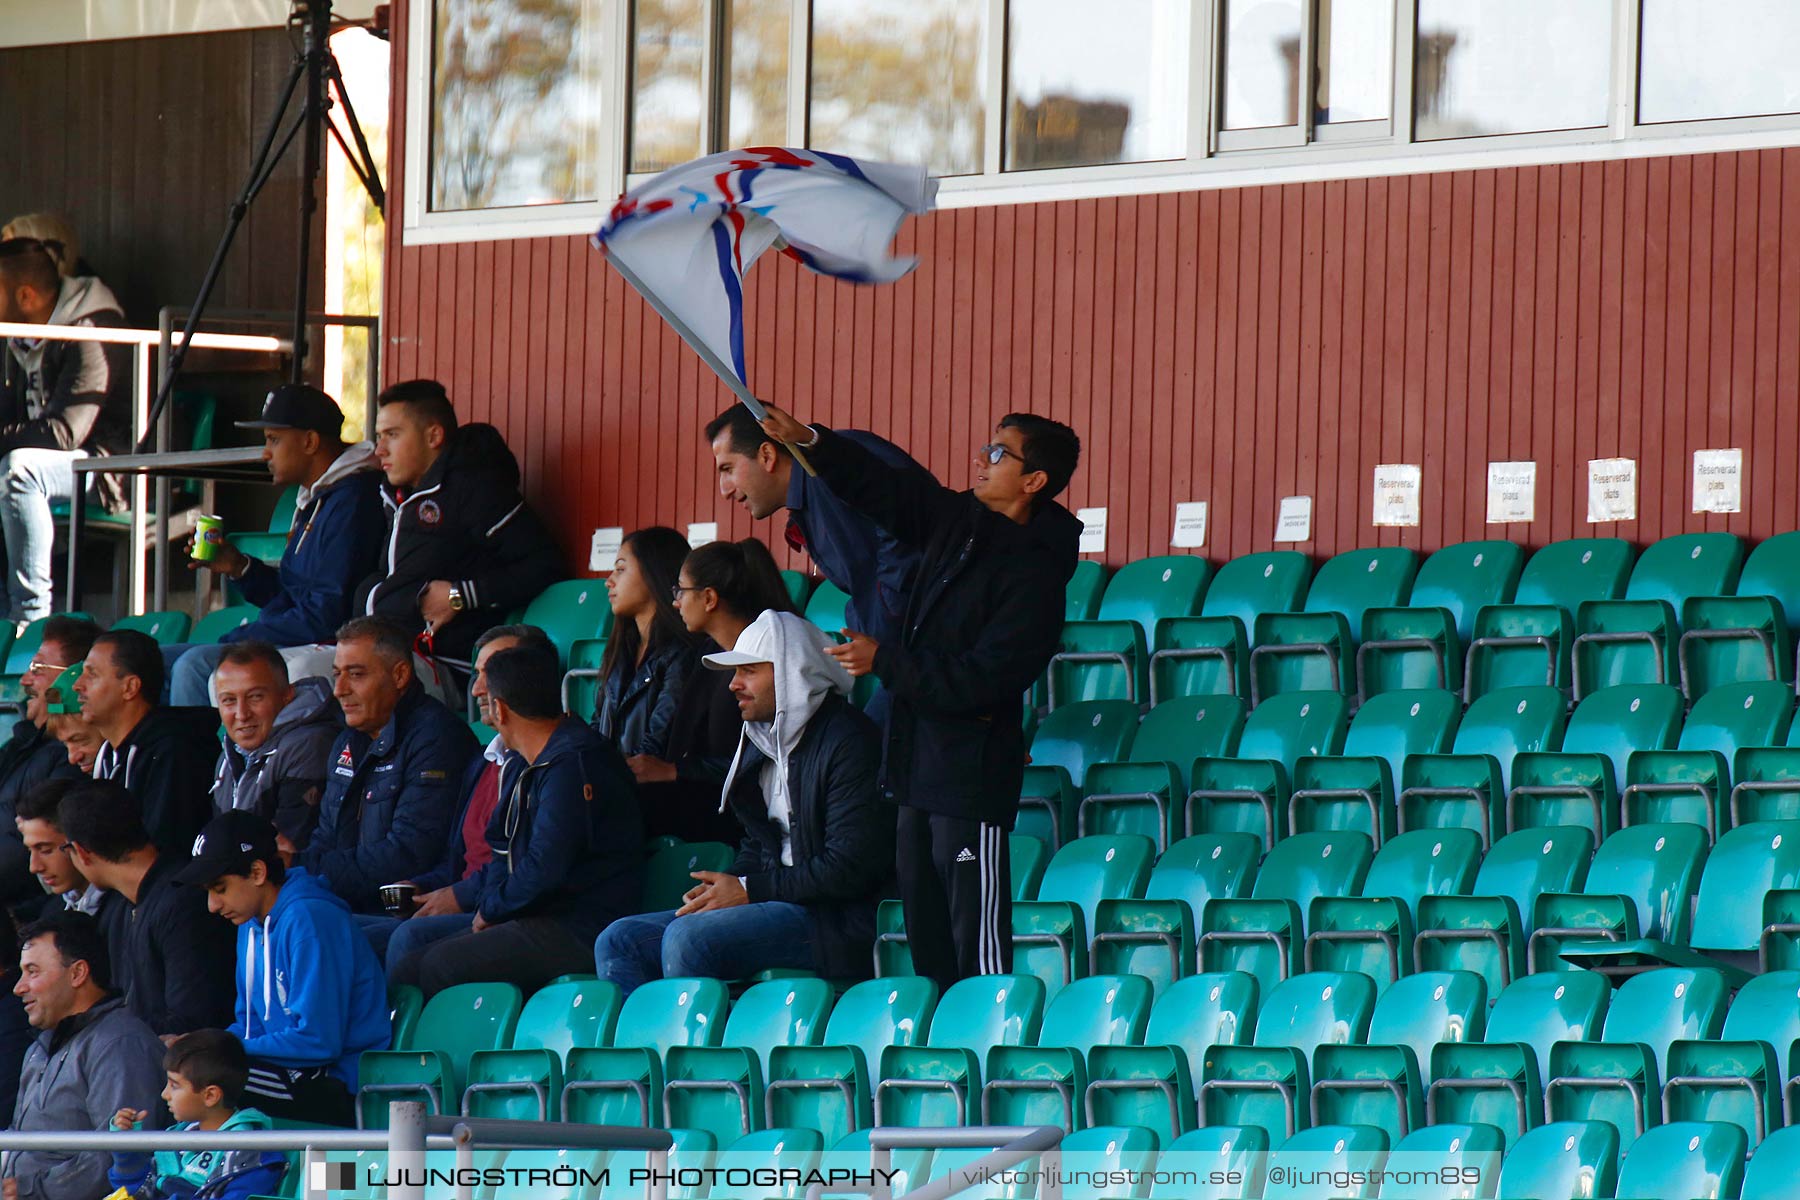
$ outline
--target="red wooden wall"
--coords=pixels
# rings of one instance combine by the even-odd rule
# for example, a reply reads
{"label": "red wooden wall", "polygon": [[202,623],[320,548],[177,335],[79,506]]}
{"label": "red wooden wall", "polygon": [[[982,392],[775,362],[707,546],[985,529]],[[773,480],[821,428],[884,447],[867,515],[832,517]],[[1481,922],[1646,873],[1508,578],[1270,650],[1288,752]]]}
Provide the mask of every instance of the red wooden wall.
{"label": "red wooden wall", "polygon": [[[1800,526],[1800,149],[1438,174],[940,212],[907,228],[899,244],[924,260],[912,278],[880,290],[820,281],[773,255],[752,274],[749,360],[757,393],[810,419],[872,429],[899,442],[955,486],[967,485],[969,453],[999,415],[1017,408],[1048,413],[1080,430],[1085,455],[1066,502],[1110,508],[1110,562],[1166,551],[1176,501],[1211,502],[1206,554],[1217,560],[1270,547],[1279,497],[1312,494],[1317,555],[1379,542],[1424,548],[1491,535],[1538,544],[1564,536],[1617,535],[1640,541],[1707,527],[1758,537]],[[592,528],[719,519],[722,536],[748,536],[751,523],[717,497],[700,429],[729,396],[581,238],[403,248],[393,233],[386,300],[388,378],[444,378],[465,417],[497,423],[520,455],[532,495],[581,567]],[[1729,517],[1691,515],[1691,452],[1734,445],[1745,450],[1745,512]],[[1586,524],[1586,460],[1613,456],[1639,459],[1640,520],[1617,525]],[[1529,526],[1485,526],[1486,462],[1513,458],[1538,462],[1537,520]],[[1423,525],[1398,531],[1371,526],[1372,467],[1389,461],[1423,464]],[[403,130],[403,96],[396,94],[392,129]]]}

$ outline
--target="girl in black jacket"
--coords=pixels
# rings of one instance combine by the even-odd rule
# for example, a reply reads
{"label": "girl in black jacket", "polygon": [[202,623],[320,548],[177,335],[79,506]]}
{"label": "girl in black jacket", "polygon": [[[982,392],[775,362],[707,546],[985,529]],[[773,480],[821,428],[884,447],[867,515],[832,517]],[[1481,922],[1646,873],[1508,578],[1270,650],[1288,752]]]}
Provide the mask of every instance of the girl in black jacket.
{"label": "girl in black jacket", "polygon": [[628,760],[637,756],[666,757],[668,739],[683,688],[699,666],[695,645],[674,605],[673,590],[690,546],[680,533],[667,527],[646,527],[626,536],[606,585],[615,625],[601,662],[602,691],[593,727],[615,743]]}

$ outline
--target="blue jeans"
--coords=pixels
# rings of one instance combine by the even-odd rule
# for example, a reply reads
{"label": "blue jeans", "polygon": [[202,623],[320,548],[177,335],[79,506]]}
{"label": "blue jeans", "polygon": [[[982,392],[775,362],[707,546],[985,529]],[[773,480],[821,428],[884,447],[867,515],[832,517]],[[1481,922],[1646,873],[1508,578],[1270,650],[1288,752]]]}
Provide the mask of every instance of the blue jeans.
{"label": "blue jeans", "polygon": [[49,616],[53,606],[52,562],[55,530],[51,509],[52,502],[71,500],[74,485],[73,462],[86,457],[86,452],[20,447],[0,458],[0,525],[6,549],[8,617],[17,623]]}
{"label": "blue jeans", "polygon": [[437,942],[470,929],[473,919],[472,914],[452,914],[423,917],[415,916],[404,920],[382,915],[357,914],[355,919],[383,964],[390,987],[397,983],[396,970],[406,958]]}
{"label": "blue jeans", "polygon": [[770,968],[817,969],[805,907],[787,902],[761,902],[677,917],[674,910],[616,919],[600,934],[595,944],[596,970],[600,979],[614,981],[627,994],[653,979],[696,976],[738,980]]}
{"label": "blue jeans", "polygon": [[174,706],[213,707],[209,683],[226,649],[224,644],[182,644],[165,645],[162,650],[168,687],[168,702]]}

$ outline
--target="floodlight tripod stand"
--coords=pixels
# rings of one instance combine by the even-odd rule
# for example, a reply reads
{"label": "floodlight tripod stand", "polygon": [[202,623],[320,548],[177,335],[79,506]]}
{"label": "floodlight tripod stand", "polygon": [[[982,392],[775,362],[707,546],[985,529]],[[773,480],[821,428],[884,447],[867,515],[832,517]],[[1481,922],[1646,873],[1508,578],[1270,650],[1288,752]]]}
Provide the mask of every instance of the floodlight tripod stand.
{"label": "floodlight tripod stand", "polygon": [[[301,42],[277,106],[260,143],[243,188],[230,209],[228,222],[185,319],[181,340],[173,346],[149,414],[141,452],[151,448],[158,419],[168,403],[185,360],[191,335],[198,329],[233,242],[253,204],[286,153],[299,141],[302,156],[297,273],[290,381],[301,381],[306,360],[313,225],[318,208],[319,179],[323,165],[323,137],[327,130],[343,150],[351,168],[379,213],[385,209],[385,192],[330,44],[332,0],[291,0],[287,27],[300,30]],[[342,104],[349,139],[330,112],[334,102]],[[289,113],[297,93],[301,96],[299,113],[289,122]]]}

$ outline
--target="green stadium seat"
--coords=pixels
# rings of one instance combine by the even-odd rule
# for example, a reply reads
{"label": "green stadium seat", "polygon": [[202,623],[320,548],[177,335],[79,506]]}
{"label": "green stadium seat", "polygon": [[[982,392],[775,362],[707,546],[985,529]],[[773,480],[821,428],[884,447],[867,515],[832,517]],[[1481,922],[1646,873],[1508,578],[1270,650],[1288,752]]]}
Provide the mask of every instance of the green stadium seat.
{"label": "green stadium seat", "polygon": [[[1067,1162],[1077,1177],[1062,1186],[1062,1200],[1135,1200],[1148,1195],[1158,1155],[1159,1139],[1151,1130],[1139,1127],[1111,1125],[1077,1129],[1064,1139],[1061,1148]],[[1122,1185],[1111,1182],[1121,1178],[1135,1179],[1135,1183]]]}
{"label": "green stadium seat", "polygon": [[1376,1196],[1374,1176],[1384,1165],[1390,1140],[1383,1130],[1369,1126],[1327,1125],[1300,1130],[1287,1139],[1271,1156],[1268,1180],[1263,1193],[1264,1200],[1359,1200]]}
{"label": "green stadium seat", "polygon": [[1075,825],[1074,798],[1080,794],[1092,763],[1125,761],[1137,731],[1139,714],[1136,704],[1122,700],[1099,700],[1068,703],[1044,717],[1031,741],[1021,800],[1018,831],[1041,837],[1053,847],[1059,847]]}
{"label": "green stadium seat", "polygon": [[1512,604],[1487,605],[1478,611],[1465,660],[1465,696],[1471,700],[1497,688],[1539,685],[1568,687],[1570,650],[1574,636],[1574,611],[1585,601],[1621,597],[1633,557],[1632,547],[1622,539],[1600,539],[1570,539],[1545,545],[1531,557],[1520,577]]}
{"label": "green stadium seat", "polygon": [[1599,1120],[1614,1123],[1626,1143],[1660,1121],[1661,1080],[1666,1076],[1669,1046],[1677,1040],[1717,1040],[1725,1018],[1727,989],[1723,973],[1711,968],[1667,968],[1634,976],[1618,988],[1598,1042],[1559,1042],[1552,1046],[1545,1085],[1546,1109],[1550,1120]]}
{"label": "green stadium seat", "polygon": [[1733,595],[1689,595],[1681,610],[1683,634],[1677,650],[1684,690],[1693,697],[1721,684],[1765,679],[1792,680],[1792,631],[1800,622],[1800,533],[1789,532],[1762,540],[1746,558]]}
{"label": "green stadium seat", "polygon": [[653,853],[645,867],[643,901],[643,911],[649,914],[680,908],[684,894],[697,884],[691,873],[703,870],[726,871],[736,859],[736,851],[722,843],[688,843],[682,842]]}
{"label": "green stadium seat", "polygon": [[1077,562],[1066,587],[1065,621],[1084,621],[1096,619],[1107,582],[1105,567],[1097,561],[1084,559]]}
{"label": "green stadium seat", "polygon": [[1467,829],[1414,830],[1390,840],[1376,853],[1358,896],[1314,898],[1308,917],[1304,956],[1305,970],[1359,971],[1374,978],[1379,993],[1410,970],[1415,918],[1421,897],[1468,894],[1481,858],[1479,836]]}
{"label": "green stadium seat", "polygon": [[1729,766],[1739,748],[1778,746],[1789,732],[1793,703],[1793,689],[1779,682],[1727,684],[1706,694],[1691,708],[1675,750],[1636,750],[1627,761],[1626,784],[1621,794],[1621,824],[1681,821],[1704,825],[1711,840],[1717,839],[1730,790]]}
{"label": "green stadium seat", "polygon": [[[476,1189],[487,1200],[596,1200],[600,1192],[599,1178],[606,1170],[611,1151],[594,1149],[517,1149],[509,1151],[476,1151],[473,1164],[476,1169],[502,1168],[508,1172],[503,1181],[486,1190]],[[523,1171],[541,1172],[535,1178],[513,1173]],[[434,1195],[434,1185],[427,1185],[427,1195]]]}
{"label": "green stadium seat", "polygon": [[1611,835],[1594,853],[1579,893],[1543,892],[1535,898],[1526,961],[1532,971],[1570,969],[1557,953],[1562,941],[1601,938],[1625,942],[1645,938],[1682,945],[1688,941],[1691,912],[1707,850],[1704,832],[1697,826],[1677,824],[1634,826]]}
{"label": "green stadium seat", "polygon": [[1781,746],[1739,748],[1732,763],[1732,787],[1728,804],[1730,826],[1759,821],[1800,819],[1800,720],[1790,724],[1788,736]]}
{"label": "green stadium seat", "polygon": [[1296,762],[1286,817],[1290,833],[1354,828],[1371,836],[1378,847],[1395,829],[1395,781],[1402,777],[1405,760],[1412,755],[1447,752],[1461,713],[1460,701],[1452,692],[1439,690],[1385,692],[1363,703],[1350,725],[1340,757],[1303,757]]}
{"label": "green stadium seat", "polygon": [[423,1100],[430,1115],[458,1113],[470,1057],[478,1050],[500,1048],[510,1044],[523,1002],[519,988],[507,983],[470,983],[453,986],[433,996],[421,1013],[409,1050],[365,1051],[358,1062],[358,1120],[363,1127],[386,1128],[388,1105],[395,1100]]}
{"label": "green stadium seat", "polygon": [[[938,1184],[958,1172],[959,1189],[955,1192],[956,1200],[1028,1200],[1035,1195],[1036,1188],[1013,1177],[993,1176],[985,1179],[978,1173],[968,1171],[976,1162],[992,1153],[992,1148],[972,1148],[938,1149],[931,1161],[929,1183]],[[1018,1165],[1020,1170],[1029,1170],[1037,1164],[1030,1159]]]}
{"label": "green stadium seat", "polygon": [[814,578],[800,571],[791,569],[782,569],[780,575],[788,595],[796,610],[803,611],[814,587]]}
{"label": "green stadium seat", "polygon": [[1230,833],[1187,837],[1164,852],[1151,871],[1141,899],[1102,899],[1096,907],[1090,954],[1092,969],[1098,974],[1131,974],[1146,977],[1160,996],[1177,980],[1195,971],[1195,944],[1198,933],[1198,916],[1213,898],[1246,896],[1255,879],[1261,855],[1261,841],[1248,833]]}
{"label": "green stadium seat", "polygon": [[1560,1122],[1535,1128],[1519,1138],[1505,1158],[1499,1173],[1496,1195],[1517,1200],[1585,1200],[1590,1197],[1614,1197],[1619,1151],[1619,1134],[1612,1125],[1601,1122]]}
{"label": "green stadium seat", "polygon": [[1137,833],[1152,837],[1161,851],[1180,827],[1180,809],[1187,792],[1187,768],[1196,756],[1216,757],[1229,754],[1236,748],[1243,724],[1244,711],[1241,701],[1229,696],[1175,697],[1152,710],[1138,726],[1126,762],[1091,764],[1077,814],[1078,833]]}
{"label": "green stadium seat", "polygon": [[392,1033],[390,1048],[394,1050],[406,1050],[411,1048],[420,1016],[425,1005],[421,989],[412,985],[397,985],[389,988],[389,1002]]}
{"label": "green stadium seat", "polygon": [[1166,1144],[1194,1127],[1195,1084],[1213,1047],[1246,1043],[1254,1036],[1258,994],[1255,978],[1239,971],[1187,976],[1172,985],[1152,1007],[1141,1045],[1096,1045],[1088,1056],[1089,1081],[1083,1102],[1088,1125],[1126,1124],[1154,1129]]}
{"label": "green stadium seat", "polygon": [[[817,1131],[797,1128],[769,1128],[747,1134],[724,1146],[720,1152],[720,1161],[729,1168],[778,1168],[786,1179],[788,1172],[796,1172],[801,1180],[817,1168],[824,1150],[823,1138]],[[734,1187],[735,1200],[799,1200],[806,1195],[806,1188],[796,1183],[757,1184],[753,1179],[752,1187]]]}
{"label": "green stadium seat", "polygon": [[1155,855],[1152,841],[1137,835],[1083,837],[1060,848],[1047,867],[1036,900],[1012,905],[1014,972],[1038,976],[1049,993],[1088,973],[1088,930],[1095,928],[1097,904],[1103,900],[1142,896]]}
{"label": "green stadium seat", "polygon": [[1372,842],[1366,835],[1352,831],[1304,834],[1281,841],[1265,858],[1249,898],[1216,898],[1201,912],[1196,962],[1202,971],[1244,970],[1256,976],[1264,994],[1299,969],[1305,934],[1303,919],[1317,897],[1356,895],[1361,889],[1373,856]]}
{"label": "green stadium seat", "polygon": [[208,645],[218,643],[224,635],[257,619],[260,611],[256,605],[240,604],[220,608],[195,621],[188,638],[193,644]]}
{"label": "green stadium seat", "polygon": [[1756,1148],[1745,1170],[1739,1200],[1784,1200],[1791,1197],[1795,1179],[1800,1177],[1800,1126],[1789,1126],[1769,1133]]}
{"label": "green stadium seat", "polygon": [[1577,700],[1594,688],[1630,683],[1676,682],[1673,658],[1678,636],[1678,617],[1688,597],[1727,595],[1735,589],[1745,556],[1742,540],[1729,532],[1668,536],[1645,549],[1634,569],[1622,599],[1586,599],[1576,611],[1577,634],[1572,655],[1574,695]]}
{"label": "green stadium seat", "polygon": [[[1267,1160],[1271,1140],[1266,1130],[1255,1126],[1216,1125],[1195,1129],[1168,1145],[1158,1168],[1164,1175],[1152,1187],[1150,1200],[1243,1200],[1262,1196],[1266,1180]],[[1216,1168],[1197,1183],[1180,1178],[1176,1173],[1197,1162],[1213,1163]]]}
{"label": "green stadium seat", "polygon": [[1486,1024],[1487,990],[1481,978],[1468,972],[1431,972],[1407,977],[1391,986],[1375,1003],[1365,1044],[1322,1045],[1314,1052],[1311,1115],[1313,1125],[1353,1124],[1380,1127],[1394,1143],[1424,1123],[1424,1078],[1436,1043],[1480,1040]]}
{"label": "green stadium seat", "polygon": [[1749,979],[1737,992],[1716,1040],[1675,1040],[1668,1046],[1662,1096],[1662,1120],[1731,1122],[1746,1132],[1752,1145],[1760,1143],[1769,1132],[1783,1125],[1784,1091],[1791,1097],[1794,1077],[1800,1074],[1800,1062],[1793,1049],[1800,1036],[1800,971],[1774,971]]}
{"label": "green stadium seat", "polygon": [[1190,788],[1182,817],[1186,833],[1254,832],[1270,847],[1279,836],[1290,793],[1293,767],[1301,757],[1340,754],[1345,738],[1346,701],[1338,692],[1287,693],[1269,699],[1247,717],[1234,755],[1196,757],[1189,774]]}
{"label": "green stadium seat", "polygon": [[873,1099],[874,1124],[931,1127],[966,1124],[977,1109],[971,1101],[980,1095],[983,1063],[993,1045],[1035,1045],[1042,1020],[1046,994],[1042,981],[1031,975],[976,976],[960,981],[946,991],[933,1013],[929,1032],[921,1044],[887,1046],[882,1052]]}
{"label": "green stadium seat", "polygon": [[[890,1150],[888,1169],[895,1173],[891,1180],[890,1191],[893,1196],[902,1196],[925,1185],[934,1153],[930,1148]],[[831,1146],[826,1155],[826,1167],[839,1166],[857,1169],[870,1160],[871,1150],[870,1129],[862,1128],[846,1134],[833,1143],[828,1131],[824,1139]]]}
{"label": "green stadium seat", "polygon": [[192,619],[187,613],[179,611],[159,611],[121,617],[110,626],[112,631],[133,630],[144,633],[154,639],[159,646],[178,644],[187,640],[192,624]]}
{"label": "green stadium seat", "polygon": [[266,531],[248,531],[229,534],[227,540],[243,553],[270,565],[277,565],[285,552],[289,534],[296,514],[298,501],[298,485],[290,485],[278,494]]}
{"label": "green stadium seat", "polygon": [[1048,697],[1052,711],[1071,700],[1121,699],[1142,703],[1148,698],[1149,651],[1159,619],[1198,614],[1213,569],[1202,556],[1171,555],[1140,559],[1122,566],[1108,582],[1095,620],[1066,623],[1060,646],[1047,669]]}
{"label": "green stadium seat", "polygon": [[1257,617],[1253,631],[1255,647],[1250,656],[1250,697],[1253,707],[1264,697],[1281,693],[1326,690],[1349,693],[1356,692],[1354,663],[1366,609],[1391,608],[1406,602],[1418,564],[1417,552],[1407,547],[1356,549],[1335,556],[1321,566],[1309,590],[1303,611],[1296,613],[1265,613]]}
{"label": "green stadium seat", "polygon": [[835,1004],[819,1045],[774,1045],[769,1051],[766,1120],[770,1126],[797,1126],[818,1129],[830,1140],[840,1138],[851,1130],[865,1128],[872,1122],[871,1081],[887,1045],[912,1046],[922,1041],[938,998],[937,984],[920,976],[865,981],[848,988]]}
{"label": "green stadium seat", "polygon": [[1543,1110],[1543,1084],[1552,1047],[1558,1042],[1593,1040],[1602,1030],[1610,989],[1607,980],[1594,972],[1533,975],[1516,981],[1500,992],[1490,1011],[1483,1041],[1439,1042],[1432,1051],[1431,1080],[1426,1093],[1427,1123],[1444,1120],[1492,1124],[1508,1131],[1509,1139],[1539,1124]]}
{"label": "green stadium seat", "polygon": [[569,1050],[577,1046],[602,1046],[611,1043],[622,1001],[619,987],[609,981],[555,983],[539,989],[525,1002],[507,1049],[479,1049],[470,1057],[462,1101],[462,1113],[471,1116],[543,1121],[560,1119],[564,1061]]}
{"label": "green stadium seat", "polygon": [[1561,751],[1522,752],[1514,757],[1506,811],[1506,828],[1513,830],[1553,825],[1585,825],[1599,841],[1618,827],[1617,800],[1619,781],[1625,779],[1630,754],[1637,749],[1670,749],[1678,740],[1685,704],[1677,688],[1662,684],[1635,684],[1592,691],[1576,706],[1564,732]]}
{"label": "green stadium seat", "polygon": [[563,710],[589,722],[597,713],[601,688],[601,670],[607,639],[602,637],[576,640],[567,651],[567,666],[562,683]]}
{"label": "green stadium seat", "polygon": [[1302,1102],[1310,1088],[1310,1063],[1321,1045],[1364,1043],[1374,1003],[1373,982],[1358,974],[1321,972],[1297,975],[1273,988],[1262,1003],[1253,1040],[1248,1044],[1215,1046],[1210,1052],[1197,1098],[1201,1124],[1253,1125],[1265,1129],[1272,1139],[1288,1137],[1308,1124],[1309,1108]]}
{"label": "green stadium seat", "polygon": [[[642,1200],[646,1189],[640,1178],[634,1179],[631,1172],[649,1167],[648,1155],[645,1151],[618,1150],[610,1153],[606,1162],[608,1180],[601,1188],[598,1200]],[[705,1131],[677,1129],[669,1131],[674,1142],[668,1160],[671,1172],[693,1168],[704,1170],[714,1164],[716,1141]],[[703,1182],[695,1184],[676,1181],[668,1188],[668,1200],[700,1200],[708,1194],[708,1186]],[[537,1200],[534,1196],[523,1200]]]}
{"label": "green stadium seat", "polygon": [[[1488,1125],[1441,1124],[1415,1129],[1393,1147],[1379,1196],[1383,1200],[1485,1200],[1493,1195],[1500,1169],[1505,1141],[1502,1131]],[[1438,1182],[1420,1184],[1416,1172],[1437,1172]],[[1458,1181],[1448,1178],[1453,1170]]]}
{"label": "green stadium seat", "polygon": [[1738,1197],[1749,1147],[1743,1130],[1734,1124],[1699,1122],[1677,1122],[1648,1130],[1631,1145],[1620,1166],[1616,1194],[1636,1200],[1691,1200],[1696,1197]]}
{"label": "green stadium seat", "polygon": [[1523,567],[1524,551],[1514,542],[1489,540],[1448,545],[1430,556],[1418,571],[1406,607],[1371,608],[1365,612],[1356,663],[1360,698],[1397,690],[1436,689],[1462,691],[1462,649],[1472,636],[1475,614],[1482,607],[1511,602]]}
{"label": "green stadium seat", "polygon": [[1521,831],[1501,839],[1487,853],[1468,895],[1424,895],[1417,904],[1418,929],[1412,947],[1418,970],[1472,970],[1482,975],[1493,995],[1526,973],[1526,955],[1537,898],[1544,893],[1576,892],[1585,880],[1593,849],[1592,835],[1581,827],[1557,827],[1548,829]]}
{"label": "green stadium seat", "polygon": [[717,1046],[725,1025],[727,993],[725,984],[715,979],[667,978],[646,983],[627,996],[620,1010],[610,1046],[574,1047],[567,1052],[562,1100],[563,1120],[583,1123],[651,1126],[656,1123],[663,1082],[663,1060],[669,1049],[679,1046]]}
{"label": "green stadium seat", "polygon": [[1504,831],[1493,817],[1504,812],[1514,759],[1518,754],[1560,749],[1566,718],[1565,699],[1554,687],[1506,688],[1486,693],[1470,705],[1459,726],[1451,754],[1412,756],[1404,765],[1398,809],[1399,829],[1457,827],[1478,829],[1487,845]]}
{"label": "green stadium seat", "polygon": [[1153,706],[1167,698],[1182,695],[1249,694],[1249,636],[1261,614],[1293,612],[1299,608],[1312,572],[1310,559],[1295,550],[1244,555],[1223,565],[1213,579],[1197,617],[1165,617],[1156,624],[1150,670],[1150,699]]}
{"label": "green stadium seat", "polygon": [[1015,1126],[1056,1125],[1069,1129],[1082,1128],[1090,1052],[1098,1046],[1134,1046],[1142,1043],[1151,1007],[1152,993],[1148,981],[1132,976],[1092,976],[1066,985],[1049,1001],[1035,1046],[996,1045],[988,1051],[982,1097],[982,1124]]}
{"label": "green stadium seat", "polygon": [[806,619],[836,639],[841,639],[841,630],[848,624],[847,609],[849,597],[842,589],[828,580],[821,579],[814,589],[803,611]]}
{"label": "green stadium seat", "polygon": [[818,978],[787,978],[758,983],[746,990],[733,1005],[718,1046],[671,1045],[664,1055],[663,1107],[666,1127],[705,1129],[723,1142],[762,1127],[764,1120],[764,1065],[775,1047],[814,1046],[821,1040],[833,995],[832,985]]}
{"label": "green stadium seat", "polygon": [[556,647],[563,663],[567,666],[572,648],[579,640],[609,637],[613,618],[603,579],[569,579],[552,584],[532,599],[526,607],[522,623],[542,629]]}
{"label": "green stadium seat", "polygon": [[1015,832],[1008,835],[1009,857],[1011,880],[1011,899],[1016,902],[1035,899],[1047,866],[1049,851],[1045,843],[1037,838]]}

